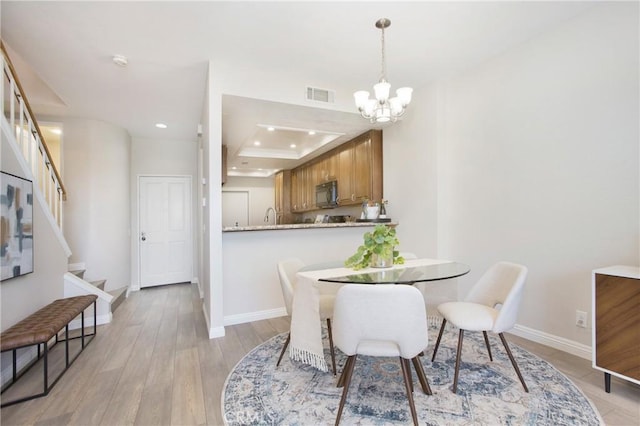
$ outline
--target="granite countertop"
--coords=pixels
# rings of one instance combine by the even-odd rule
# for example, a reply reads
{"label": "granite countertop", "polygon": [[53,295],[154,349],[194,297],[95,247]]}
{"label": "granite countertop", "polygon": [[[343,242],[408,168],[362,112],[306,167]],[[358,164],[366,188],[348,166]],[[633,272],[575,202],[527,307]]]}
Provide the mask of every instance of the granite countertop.
{"label": "granite countertop", "polygon": [[[313,223],[291,224],[270,225],[250,226],[227,227],[223,227],[222,232],[264,231],[269,230],[280,230],[303,229],[334,228],[372,227],[378,224],[374,222],[347,222],[345,223]],[[394,222],[386,222],[385,224],[392,226],[396,226],[398,224]]]}

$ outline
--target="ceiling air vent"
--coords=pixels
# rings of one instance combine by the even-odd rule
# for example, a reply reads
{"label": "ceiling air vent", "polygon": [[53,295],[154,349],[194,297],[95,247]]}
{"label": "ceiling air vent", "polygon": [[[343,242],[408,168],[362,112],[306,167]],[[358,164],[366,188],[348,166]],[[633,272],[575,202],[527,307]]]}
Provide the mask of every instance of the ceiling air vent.
{"label": "ceiling air vent", "polygon": [[311,87],[307,86],[306,91],[306,99],[308,100],[329,103],[335,103],[335,91],[330,90]]}

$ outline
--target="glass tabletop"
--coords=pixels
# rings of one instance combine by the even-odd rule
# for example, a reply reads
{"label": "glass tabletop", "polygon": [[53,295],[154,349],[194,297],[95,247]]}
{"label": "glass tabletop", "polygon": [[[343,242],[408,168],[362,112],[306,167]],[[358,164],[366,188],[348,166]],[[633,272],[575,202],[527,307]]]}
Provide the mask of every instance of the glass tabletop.
{"label": "glass tabletop", "polygon": [[408,266],[405,268],[386,269],[382,268],[378,271],[373,271],[362,273],[354,273],[349,275],[334,277],[320,278],[319,281],[342,283],[383,284],[412,284],[418,282],[433,281],[454,278],[467,274],[471,269],[468,265],[456,262],[449,262],[436,264],[417,266]]}

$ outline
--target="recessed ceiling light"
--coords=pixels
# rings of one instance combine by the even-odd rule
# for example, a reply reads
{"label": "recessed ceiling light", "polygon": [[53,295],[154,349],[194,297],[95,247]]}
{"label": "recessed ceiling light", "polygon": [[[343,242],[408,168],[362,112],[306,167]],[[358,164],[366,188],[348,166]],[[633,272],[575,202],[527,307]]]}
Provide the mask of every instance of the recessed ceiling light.
{"label": "recessed ceiling light", "polygon": [[234,166],[233,165],[232,170],[236,170],[237,168],[238,167]]}
{"label": "recessed ceiling light", "polygon": [[117,65],[121,67],[126,67],[128,64],[128,59],[123,55],[119,55],[117,54],[112,57],[112,61]]}
{"label": "recessed ceiling light", "polygon": [[275,130],[275,128],[273,127],[268,127],[267,130],[270,131],[270,132]]}
{"label": "recessed ceiling light", "polygon": [[255,141],[254,144],[256,146],[260,146],[261,144],[261,142],[259,141]]}
{"label": "recessed ceiling light", "polygon": [[167,127],[167,125],[163,123],[157,123],[156,122],[155,127],[162,129],[166,129]]}
{"label": "recessed ceiling light", "polygon": [[291,143],[290,148],[296,148],[296,144],[292,144]]}
{"label": "recessed ceiling light", "polygon": [[58,128],[53,128],[52,127],[51,132],[57,135],[61,135],[62,134],[62,130]]}
{"label": "recessed ceiling light", "polygon": [[316,133],[315,131],[311,130],[307,133],[310,135],[315,135]]}

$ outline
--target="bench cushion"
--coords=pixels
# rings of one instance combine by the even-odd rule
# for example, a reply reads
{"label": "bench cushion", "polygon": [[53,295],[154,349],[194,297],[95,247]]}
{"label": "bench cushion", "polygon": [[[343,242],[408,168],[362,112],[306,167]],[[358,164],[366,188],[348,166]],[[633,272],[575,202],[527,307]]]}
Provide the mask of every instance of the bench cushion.
{"label": "bench cushion", "polygon": [[97,295],[85,295],[56,300],[3,332],[0,336],[0,351],[4,351],[46,342],[53,338],[57,333],[97,299]]}

